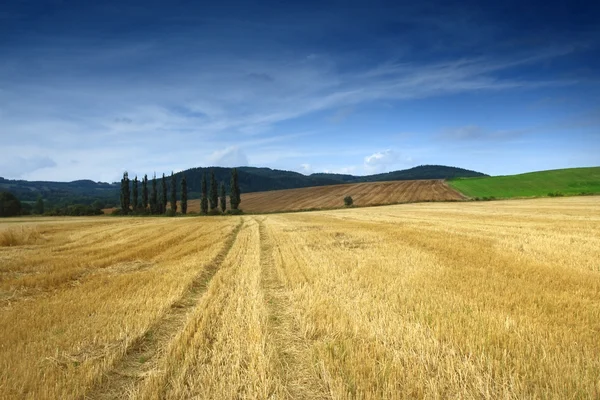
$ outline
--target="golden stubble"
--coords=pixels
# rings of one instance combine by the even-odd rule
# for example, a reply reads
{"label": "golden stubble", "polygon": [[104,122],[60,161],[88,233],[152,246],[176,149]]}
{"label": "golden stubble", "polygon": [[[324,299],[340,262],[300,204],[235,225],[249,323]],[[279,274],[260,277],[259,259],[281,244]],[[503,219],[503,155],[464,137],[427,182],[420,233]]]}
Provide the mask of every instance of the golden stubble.
{"label": "golden stubble", "polygon": [[0,397],[9,398],[385,398],[595,398],[600,397],[600,202],[598,197],[565,198],[476,203],[433,203],[263,216],[182,218],[37,220],[21,227],[13,221],[9,229],[32,229],[31,238],[21,244],[0,247],[2,347],[0,353]]}

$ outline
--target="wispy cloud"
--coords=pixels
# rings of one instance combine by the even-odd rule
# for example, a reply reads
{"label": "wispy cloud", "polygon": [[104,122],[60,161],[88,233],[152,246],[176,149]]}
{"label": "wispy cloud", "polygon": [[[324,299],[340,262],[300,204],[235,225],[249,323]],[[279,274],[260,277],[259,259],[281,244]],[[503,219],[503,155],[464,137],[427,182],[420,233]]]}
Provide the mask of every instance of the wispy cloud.
{"label": "wispy cloud", "polygon": [[[16,115],[31,116],[31,112],[36,112],[38,118],[62,120],[76,109],[78,118],[103,128],[122,133],[130,132],[165,130],[172,132],[192,130],[208,135],[226,131],[261,133],[267,131],[275,124],[327,109],[338,109],[345,116],[358,105],[379,100],[403,100],[482,90],[501,90],[572,84],[573,81],[556,80],[552,81],[519,80],[495,77],[493,73],[525,63],[558,56],[563,53],[551,53],[525,60],[499,61],[481,59],[440,62],[429,64],[391,64],[377,65],[357,72],[339,73],[336,68],[285,59],[266,62],[262,60],[222,60],[218,69],[198,73],[185,70],[169,72],[162,78],[172,84],[166,85],[156,82],[133,83],[117,81],[102,82],[104,76],[94,79],[90,77],[54,79],[46,75],[38,82],[34,79],[26,86],[15,87],[10,93],[0,93],[0,100]],[[11,127],[3,126],[3,130],[16,128],[26,121],[16,119]],[[163,58],[163,54],[159,52],[147,54],[150,59]],[[244,70],[264,71],[239,75]],[[13,101],[18,90],[21,100]],[[73,61],[67,58],[60,62],[67,64]],[[247,76],[262,77],[248,80]],[[89,131],[89,127],[81,126],[82,130]],[[118,48],[106,52],[119,52]],[[26,106],[30,113],[23,113]]]}
{"label": "wispy cloud", "polygon": [[533,129],[507,130],[498,130],[492,131],[476,125],[469,125],[455,128],[445,128],[438,136],[439,138],[452,141],[501,141],[511,140],[519,138],[534,131]]}
{"label": "wispy cloud", "polygon": [[[326,15],[303,15],[304,20],[287,25],[275,20],[270,24],[233,16],[225,26],[219,18],[179,15],[168,22],[186,26],[166,35],[152,32],[122,40],[81,37],[76,35],[38,36],[31,46],[5,48],[0,69],[0,137],[11,137],[11,149],[0,148],[0,156],[5,157],[15,150],[42,157],[51,152],[56,165],[43,167],[53,171],[56,179],[69,179],[110,175],[114,181],[119,178],[118,170],[142,170],[150,167],[171,169],[205,165],[238,165],[265,160],[280,160],[284,154],[298,155],[319,153],[312,142],[298,140],[309,135],[322,142],[327,139],[328,127],[319,123],[328,120],[339,125],[353,113],[384,102],[393,104],[449,95],[561,87],[576,84],[578,80],[510,74],[513,69],[554,61],[575,51],[572,46],[557,46],[509,56],[477,51],[472,55],[444,53],[443,58],[419,58],[387,46],[379,57],[355,57],[344,51],[332,51],[305,43],[292,47],[287,44],[316,30],[323,34],[330,32],[331,24],[341,28],[347,21]],[[448,140],[499,140],[518,136],[520,131],[488,131],[475,124],[443,131],[439,137]],[[384,150],[356,160],[357,168],[380,171],[405,161]],[[437,18],[411,17],[404,15],[387,22],[401,22],[408,26],[416,21],[446,32],[456,27]],[[342,153],[340,147],[347,147],[343,132],[337,132],[336,144],[321,152],[331,154]],[[383,15],[369,15],[361,23],[375,25]],[[304,161],[315,169],[318,162],[294,159],[289,169]],[[129,16],[148,12],[138,7],[124,11]],[[203,34],[196,26],[210,26],[212,35]],[[66,167],[73,158],[80,162],[77,169]],[[99,172],[102,157],[112,163]],[[315,26],[304,27],[305,20],[315,20]],[[0,174],[18,173],[3,167]],[[24,168],[34,177],[36,169]],[[309,125],[305,120],[318,115]],[[233,25],[238,26],[234,32],[227,31]]]}

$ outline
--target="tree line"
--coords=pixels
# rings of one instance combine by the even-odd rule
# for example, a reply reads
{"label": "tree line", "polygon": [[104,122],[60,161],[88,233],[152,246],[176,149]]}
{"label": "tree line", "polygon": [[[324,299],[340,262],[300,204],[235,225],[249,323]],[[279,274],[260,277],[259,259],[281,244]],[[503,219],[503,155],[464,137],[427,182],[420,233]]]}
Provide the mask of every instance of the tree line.
{"label": "tree line", "polygon": [[[119,214],[165,215],[175,216],[178,210],[178,185],[180,196],[180,214],[188,214],[188,193],[186,177],[183,173],[179,185],[173,171],[168,182],[164,172],[160,181],[160,191],[158,187],[158,180],[155,173],[150,183],[146,174],[140,182],[137,176],[131,181],[126,171],[121,181],[120,202],[121,208],[115,212]],[[210,185],[208,185],[206,174],[202,173],[200,207],[201,214],[215,214],[227,212],[227,194],[225,183],[218,184],[213,170],[210,174]],[[241,199],[237,168],[231,169],[230,190],[229,196],[232,213],[238,212]]]}

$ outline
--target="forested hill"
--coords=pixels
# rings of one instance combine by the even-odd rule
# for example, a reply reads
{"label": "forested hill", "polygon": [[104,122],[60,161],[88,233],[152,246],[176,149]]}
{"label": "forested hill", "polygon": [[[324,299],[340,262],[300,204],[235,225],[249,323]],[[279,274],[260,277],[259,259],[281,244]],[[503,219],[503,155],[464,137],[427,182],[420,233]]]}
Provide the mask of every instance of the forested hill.
{"label": "forested hill", "polygon": [[454,167],[435,165],[425,165],[403,170],[399,170],[390,172],[364,176],[360,176],[333,174],[316,173],[311,175],[313,177],[320,177],[334,179],[339,181],[339,183],[355,183],[381,181],[412,180],[433,179],[448,179],[468,177],[484,177],[489,175],[478,172]]}
{"label": "forested hill", "polygon": [[[308,176],[295,172],[267,168],[245,167],[239,167],[238,172],[240,187],[243,193],[348,183],[394,180],[445,179],[460,177],[477,177],[486,175],[478,172],[452,167],[433,165],[426,165],[403,170],[380,174],[364,176],[358,176],[338,174],[316,173]],[[95,202],[102,203],[102,207],[119,205],[120,183],[112,183],[96,182],[89,180],[81,180],[70,182],[49,182],[0,179],[0,191],[10,191],[22,201],[34,202],[40,194],[48,206],[64,206],[74,204],[91,204]],[[229,184],[231,168],[213,167],[206,168],[193,168],[175,174],[179,183],[184,173],[188,184],[189,198],[199,197],[202,173],[206,173],[208,180],[210,171],[214,171],[217,181]],[[152,180],[152,175],[149,171],[148,178]],[[157,179],[163,177],[161,172]],[[170,173],[167,180],[170,184]],[[132,181],[134,176],[129,176]],[[141,180],[143,176],[137,176]]]}
{"label": "forested hill", "polygon": [[100,182],[96,182],[89,180],[80,180],[69,182],[36,181],[14,180],[8,180],[0,177],[0,192],[5,191],[12,193],[21,201],[27,203],[32,203],[41,195],[48,207],[61,207],[76,204],[85,204],[90,205],[95,201],[104,208],[104,204],[117,204],[119,200],[119,184]]}
{"label": "forested hill", "polygon": [[[459,177],[475,177],[488,176],[482,173],[459,168],[434,165],[425,165],[403,170],[380,174],[361,176],[356,176],[344,174],[337,174],[317,173],[309,175],[304,175],[296,172],[270,169],[271,168],[242,167],[238,168],[239,183],[242,193],[258,192],[263,191],[331,185],[345,183],[354,183],[378,181],[402,180],[437,179],[449,179]],[[217,182],[229,184],[231,168],[213,167],[209,168],[193,168],[176,174],[178,182],[183,174],[185,174],[191,199],[200,192],[202,174],[206,172],[208,180],[210,171],[214,171]]]}

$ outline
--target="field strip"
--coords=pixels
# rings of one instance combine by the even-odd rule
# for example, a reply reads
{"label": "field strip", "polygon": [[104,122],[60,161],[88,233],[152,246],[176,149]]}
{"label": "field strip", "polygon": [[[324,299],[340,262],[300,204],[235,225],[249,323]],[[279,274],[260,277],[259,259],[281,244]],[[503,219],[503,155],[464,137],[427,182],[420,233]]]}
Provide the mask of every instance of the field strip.
{"label": "field strip", "polygon": [[[108,273],[115,267],[127,262],[126,260],[136,259],[136,254],[150,254],[150,252],[158,252],[148,260],[135,260],[140,265],[153,265],[163,257],[163,251],[156,245],[161,242],[164,248],[165,239],[148,240],[147,236],[138,240],[145,245],[136,247],[132,249],[121,250],[116,254],[110,253],[110,248],[104,248],[102,252],[96,251],[94,255],[95,261],[84,267],[81,267],[50,286],[45,287],[32,286],[34,287],[21,286],[11,290],[12,294],[6,297],[0,296],[0,310],[15,306],[16,303],[23,301],[30,301],[50,296],[61,290],[67,290],[86,283],[88,278]],[[194,241],[228,227],[220,227],[199,233],[190,234],[186,231],[181,232],[181,227],[172,229],[169,233],[173,234],[177,233],[177,237],[169,239],[169,258],[182,258],[195,250],[187,250],[177,254],[173,251],[190,241]],[[76,242],[77,246],[69,244],[73,249],[59,257],[54,256],[53,261],[60,260],[68,260],[74,257],[81,257],[84,253],[78,249],[95,246],[95,242],[87,243]],[[50,243],[41,248],[36,250],[40,253],[45,251],[58,252]],[[42,265],[48,262],[48,257],[43,256],[38,259]],[[18,247],[14,247],[15,254],[23,250]],[[101,241],[108,242],[107,237],[103,237]],[[12,250],[4,248],[5,252]],[[85,256],[91,257],[89,253]]]}
{"label": "field strip", "polygon": [[310,363],[310,349],[308,343],[303,339],[298,322],[293,319],[293,305],[285,291],[285,286],[279,276],[273,256],[273,242],[265,222],[268,217],[259,220],[261,277],[261,285],[263,289],[269,315],[267,329],[270,344],[275,348],[274,366],[286,397],[292,399],[316,399],[329,398],[326,388],[319,380],[317,375]]}
{"label": "field strip", "polygon": [[159,358],[163,356],[161,351],[180,330],[184,328],[188,315],[205,293],[211,281],[232,248],[243,225],[242,219],[229,236],[222,249],[202,270],[193,281],[182,297],[172,305],[168,313],[145,333],[146,334],[131,345],[124,355],[103,378],[102,382],[85,395],[84,399],[119,399],[134,391],[136,386],[147,377]]}
{"label": "field strip", "polygon": [[263,293],[261,289],[260,248],[258,225],[254,219],[249,219],[244,225],[234,245],[198,305],[189,317],[185,326],[169,344],[155,371],[131,397],[142,399],[189,399],[194,398],[219,399],[248,398],[280,398],[278,381],[274,378],[276,374],[272,369],[272,351],[266,337],[267,311]]}

